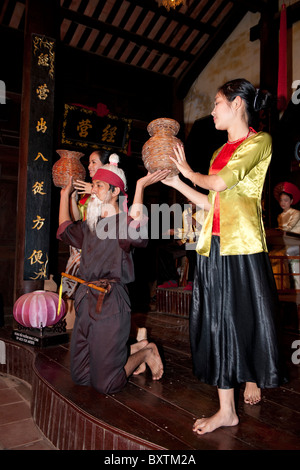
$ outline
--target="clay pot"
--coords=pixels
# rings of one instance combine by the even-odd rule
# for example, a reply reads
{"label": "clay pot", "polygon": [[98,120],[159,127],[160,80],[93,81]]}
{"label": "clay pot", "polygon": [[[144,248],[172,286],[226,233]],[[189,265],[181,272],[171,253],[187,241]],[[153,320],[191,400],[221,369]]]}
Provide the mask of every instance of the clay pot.
{"label": "clay pot", "polygon": [[53,182],[55,186],[63,188],[67,185],[71,175],[74,181],[78,179],[84,180],[86,177],[86,172],[84,166],[81,164],[80,159],[84,154],[80,152],[68,150],[55,150],[60,155],[60,159],[54,164],[52,168],[52,172]]}
{"label": "clay pot", "polygon": [[146,169],[151,173],[157,170],[163,169],[167,169],[171,170],[170,175],[171,176],[177,175],[179,172],[176,166],[169,157],[170,156],[175,157],[173,149],[176,144],[181,142],[175,135],[179,132],[180,126],[178,122],[172,119],[166,118],[160,118],[148,123],[147,130],[151,137],[144,145],[142,149],[142,158]]}
{"label": "clay pot", "polygon": [[13,316],[18,323],[25,327],[38,328],[54,325],[64,316],[66,310],[64,300],[61,301],[60,311],[57,312],[59,301],[59,295],[53,292],[40,290],[28,293],[27,293],[18,298],[13,307]]}

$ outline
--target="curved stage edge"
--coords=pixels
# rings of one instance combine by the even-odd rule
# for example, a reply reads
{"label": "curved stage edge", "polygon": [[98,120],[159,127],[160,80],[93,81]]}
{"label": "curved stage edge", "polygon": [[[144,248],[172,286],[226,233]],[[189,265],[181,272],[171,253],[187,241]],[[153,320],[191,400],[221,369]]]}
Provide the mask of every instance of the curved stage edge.
{"label": "curved stage edge", "polygon": [[[20,378],[30,384],[32,388],[31,410],[32,416],[36,424],[42,432],[53,444],[58,450],[156,450],[165,448],[109,424],[97,418],[97,410],[92,414],[94,408],[106,410],[105,414],[117,417],[120,411],[116,403],[111,403],[110,397],[99,394],[91,388],[77,386],[72,382],[67,370],[62,367],[57,367],[57,356],[68,355],[66,346],[60,346],[38,349],[16,342],[9,337],[9,332],[0,330],[0,341],[5,342],[5,364],[0,364],[0,372]],[[127,427],[131,427],[137,419],[135,417]],[[54,354],[55,359],[49,358],[47,353]],[[147,431],[149,435],[153,429]]]}
{"label": "curved stage edge", "polygon": [[42,432],[58,450],[113,450],[178,451],[187,452],[206,450],[300,450],[300,353],[299,331],[283,329],[283,343],[286,363],[289,373],[289,382],[276,389],[266,389],[262,391],[262,401],[253,407],[244,403],[242,385],[236,396],[240,422],[238,426],[220,428],[212,433],[200,436],[192,431],[194,419],[204,416],[211,416],[218,408],[218,398],[216,388],[200,382],[193,375],[189,341],[188,319],[156,312],[134,313],[133,318],[136,325],[147,327],[148,339],[156,343],[162,355],[165,371],[161,380],[153,381],[149,370],[137,376],[132,376],[123,390],[115,395],[102,395],[90,387],[77,386],[72,382],[69,370],[70,364],[69,343],[40,347],[29,346],[12,339],[12,327],[0,328],[0,372],[15,376],[32,385],[31,409],[33,420]]}

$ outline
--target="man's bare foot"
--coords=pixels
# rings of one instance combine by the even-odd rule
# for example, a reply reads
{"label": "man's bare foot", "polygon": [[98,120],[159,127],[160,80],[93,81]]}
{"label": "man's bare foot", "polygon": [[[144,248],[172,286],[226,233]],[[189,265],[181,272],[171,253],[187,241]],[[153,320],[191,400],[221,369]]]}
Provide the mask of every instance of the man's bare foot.
{"label": "man's bare foot", "polygon": [[141,364],[133,373],[133,375],[138,375],[145,372],[146,368],[146,364],[145,362]]}
{"label": "man's bare foot", "polygon": [[131,355],[137,352],[145,347],[149,344],[147,340],[141,340],[141,341],[134,343],[130,345],[130,353]]}
{"label": "man's bare foot", "polygon": [[163,366],[163,364],[156,345],[153,343],[149,343],[147,347],[148,351],[149,350],[146,358],[146,362],[149,367],[150,367],[152,374],[153,381],[154,380],[159,380],[162,376],[164,371]]}
{"label": "man's bare foot", "polygon": [[257,384],[252,382],[246,382],[246,384],[244,394],[244,402],[247,404],[253,405],[259,403],[261,400],[261,389],[257,387]]}
{"label": "man's bare foot", "polygon": [[224,413],[220,409],[216,414],[208,418],[197,419],[193,427],[193,431],[200,435],[211,432],[220,427],[225,426],[234,426],[238,424],[239,420],[235,412],[228,413]]}
{"label": "man's bare foot", "polygon": [[139,328],[137,329],[137,333],[136,340],[139,341],[147,339],[147,329],[143,327],[144,328]]}
{"label": "man's bare foot", "polygon": [[[143,339],[145,340],[140,340],[140,341],[131,345],[130,349],[130,353],[133,354],[144,348],[148,345],[148,343],[147,339]],[[143,363],[139,365],[135,371],[134,370],[133,375],[138,375],[146,371],[146,364],[144,361]]]}

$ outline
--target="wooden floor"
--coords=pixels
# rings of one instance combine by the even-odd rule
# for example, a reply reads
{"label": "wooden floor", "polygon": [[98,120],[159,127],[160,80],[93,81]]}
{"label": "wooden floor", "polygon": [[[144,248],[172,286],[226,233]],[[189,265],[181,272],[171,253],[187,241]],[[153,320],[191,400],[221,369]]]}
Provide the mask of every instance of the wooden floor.
{"label": "wooden floor", "polygon": [[[285,331],[284,338],[286,359],[290,374],[290,381],[285,386],[272,390],[263,390],[261,404],[253,406],[243,404],[241,388],[238,406],[240,425],[230,428],[221,428],[210,434],[199,436],[192,432],[193,423],[196,418],[213,414],[217,410],[218,402],[215,388],[202,384],[193,376],[190,357],[187,319],[169,315],[152,312],[144,314],[133,314],[136,323],[147,328],[149,338],[159,346],[165,365],[165,374],[159,382],[152,381],[150,371],[131,378],[123,391],[111,396],[104,396],[90,388],[77,386],[72,383],[69,373],[69,343],[41,348],[33,348],[17,344],[11,340],[7,330],[0,327],[0,337],[7,345],[7,359],[7,366],[0,364],[0,371],[20,376],[19,369],[23,367],[22,378],[33,382],[33,396],[32,411],[34,420],[49,440],[59,449],[132,449],[137,450],[162,449],[188,451],[203,450],[300,450],[300,366],[292,363],[291,356],[296,350],[294,341],[298,341],[295,358],[300,360],[300,335],[294,332]],[[28,364],[28,354],[32,359],[33,377]]]}

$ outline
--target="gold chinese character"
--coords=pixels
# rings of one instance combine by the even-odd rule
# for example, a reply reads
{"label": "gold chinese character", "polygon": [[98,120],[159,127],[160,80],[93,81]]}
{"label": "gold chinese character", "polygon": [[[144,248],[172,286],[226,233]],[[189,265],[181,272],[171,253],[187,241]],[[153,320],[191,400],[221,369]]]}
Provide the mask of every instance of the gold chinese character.
{"label": "gold chinese character", "polygon": [[42,263],[41,259],[43,255],[43,254],[42,250],[36,251],[38,250],[33,250],[32,254],[31,255],[28,259],[30,260],[30,263],[31,265],[36,263],[43,264],[43,261]]}
{"label": "gold chinese character", "polygon": [[41,218],[41,216],[37,215],[37,217],[34,221],[33,219],[33,223],[35,223],[35,225],[31,228],[33,229],[37,228],[35,229],[39,230],[43,227],[45,219],[46,218]]}
{"label": "gold chinese character", "polygon": [[43,161],[47,161],[49,160],[45,158],[41,152],[38,152],[38,153],[34,161],[39,160],[37,159],[42,158]]}
{"label": "gold chinese character", "polygon": [[45,118],[41,118],[38,122],[36,128],[36,129],[39,133],[41,130],[44,134],[47,128],[46,123],[47,122],[43,119]]}
{"label": "gold chinese character", "polygon": [[117,129],[117,127],[115,126],[111,127],[111,126],[109,123],[103,131],[102,136],[102,140],[108,142],[113,142],[116,140],[114,140]]}
{"label": "gold chinese character", "polygon": [[36,90],[37,95],[40,100],[46,100],[48,96],[49,90],[46,84],[42,85],[40,85]]}
{"label": "gold chinese character", "polygon": [[43,192],[42,193],[44,183],[43,181],[41,182],[35,182],[35,183],[32,188],[33,193],[36,195],[36,194],[40,194],[43,195],[47,193]]}
{"label": "gold chinese character", "polygon": [[88,134],[88,129],[91,128],[92,128],[91,121],[88,119],[80,121],[77,127],[77,129],[79,132],[79,136],[82,137],[86,137]]}
{"label": "gold chinese character", "polygon": [[34,280],[43,278],[46,279],[47,277],[47,268],[48,260],[48,256],[46,253],[46,262],[44,263],[39,263],[42,264],[38,272],[34,272],[34,273],[36,276],[34,277],[29,278]]}
{"label": "gold chinese character", "polygon": [[38,65],[45,66],[45,67],[49,67],[49,61],[48,63],[49,59],[48,54],[45,54],[41,53],[38,57]]}

